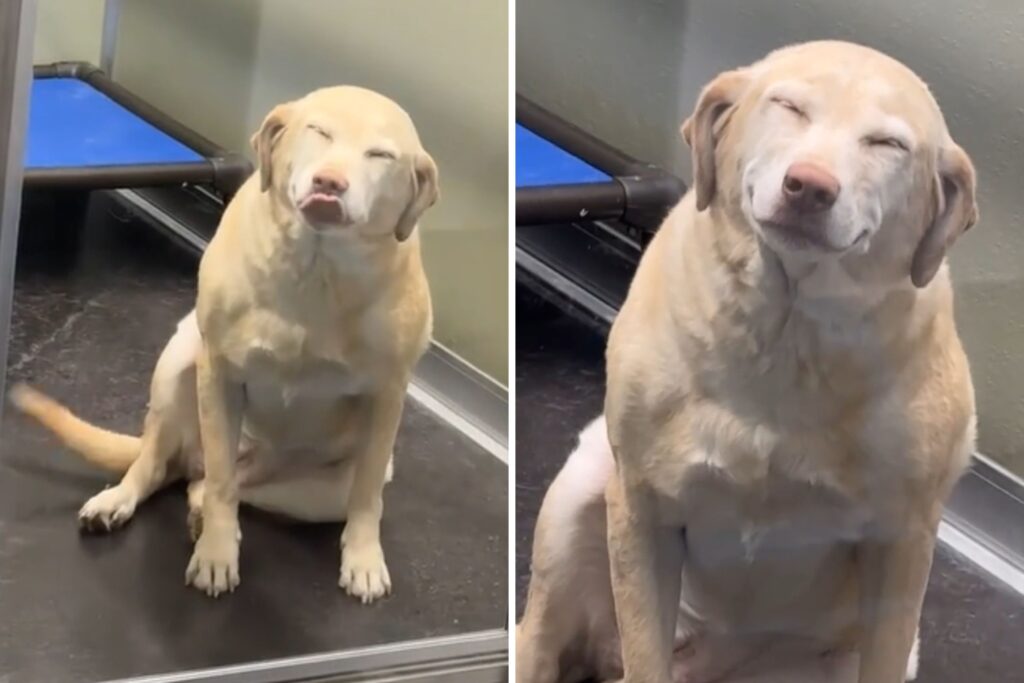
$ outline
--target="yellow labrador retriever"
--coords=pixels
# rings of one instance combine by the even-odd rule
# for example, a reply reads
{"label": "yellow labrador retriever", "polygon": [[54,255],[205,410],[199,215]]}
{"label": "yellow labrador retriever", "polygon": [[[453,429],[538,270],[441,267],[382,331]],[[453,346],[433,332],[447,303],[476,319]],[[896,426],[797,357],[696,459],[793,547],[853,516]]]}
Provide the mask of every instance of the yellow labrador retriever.
{"label": "yellow labrador retriever", "polygon": [[219,228],[200,264],[197,308],[182,321],[158,360],[151,386],[150,404],[141,438],[111,433],[82,421],[44,395],[22,385],[12,392],[12,401],[92,462],[125,475],[119,484],[89,499],[79,514],[85,528],[108,530],[128,522],[137,505],[159,488],[183,476],[190,478],[189,505],[201,528],[186,575],[187,582],[214,597],[239,585],[239,502],[306,521],[348,520],[342,535],[340,586],[365,603],[389,593],[391,584],[379,538],[383,487],[390,476],[391,456],[409,378],[431,335],[431,304],[415,227],[420,216],[438,197],[437,171],[406,112],[384,96],[357,87],[332,87],[273,108],[252,140],[260,167],[228,205]]}
{"label": "yellow labrador retriever", "polygon": [[532,580],[517,643],[518,678],[528,683],[595,677],[640,682],[714,683],[897,683],[916,675],[916,633],[943,503],[967,463],[975,441],[975,407],[968,365],[954,325],[952,288],[944,261],[947,248],[977,220],[974,170],[965,152],[954,143],[927,87],[906,67],[871,49],[842,42],[815,42],[778,50],[756,64],[720,75],[706,87],[682,132],[693,151],[694,188],[670,214],[645,255],[610,337],[605,415],[582,433],[578,447],[547,492],[536,529]]}

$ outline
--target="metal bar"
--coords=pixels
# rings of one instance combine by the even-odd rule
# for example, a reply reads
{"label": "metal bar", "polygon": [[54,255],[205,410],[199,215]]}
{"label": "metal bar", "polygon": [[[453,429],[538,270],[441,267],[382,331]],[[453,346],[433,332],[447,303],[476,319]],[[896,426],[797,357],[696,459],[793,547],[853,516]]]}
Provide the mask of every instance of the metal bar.
{"label": "metal bar", "polygon": [[121,6],[120,0],[105,0],[101,40],[100,68],[112,78],[117,44]]}
{"label": "metal bar", "polygon": [[426,639],[306,656],[263,661],[239,665],[123,679],[115,683],[284,683],[294,681],[305,681],[321,683],[340,683],[344,681],[399,680],[470,681],[501,681],[507,679],[508,631],[492,630],[457,636]]}
{"label": "metal bar", "polygon": [[214,165],[208,160],[192,162],[68,167],[42,168],[28,168],[24,170],[23,181],[26,187],[97,189],[132,187],[151,187],[163,185],[177,185],[183,183],[212,183],[215,179]]}
{"label": "metal bar", "polygon": [[[4,394],[14,283],[15,264],[21,204],[24,152],[30,91],[36,10],[35,0],[6,0],[0,4],[0,397]],[[0,400],[0,413],[3,404]]]}
{"label": "metal bar", "polygon": [[525,187],[516,189],[516,225],[553,224],[583,220],[621,219],[627,210],[627,197],[622,183],[617,180],[607,182],[575,185]]}

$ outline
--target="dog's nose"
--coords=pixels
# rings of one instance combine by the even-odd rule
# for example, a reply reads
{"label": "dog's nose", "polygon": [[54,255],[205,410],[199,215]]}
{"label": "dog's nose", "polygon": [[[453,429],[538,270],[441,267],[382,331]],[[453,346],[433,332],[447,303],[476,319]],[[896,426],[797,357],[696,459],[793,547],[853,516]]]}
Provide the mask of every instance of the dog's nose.
{"label": "dog's nose", "polygon": [[349,187],[349,183],[346,177],[340,172],[331,170],[324,170],[315,174],[312,180],[313,191],[317,193],[340,195],[344,193]]}
{"label": "dog's nose", "polygon": [[802,162],[790,165],[783,182],[783,194],[788,204],[795,210],[806,213],[825,211],[834,205],[840,192],[840,183],[834,176],[822,167],[812,163]]}

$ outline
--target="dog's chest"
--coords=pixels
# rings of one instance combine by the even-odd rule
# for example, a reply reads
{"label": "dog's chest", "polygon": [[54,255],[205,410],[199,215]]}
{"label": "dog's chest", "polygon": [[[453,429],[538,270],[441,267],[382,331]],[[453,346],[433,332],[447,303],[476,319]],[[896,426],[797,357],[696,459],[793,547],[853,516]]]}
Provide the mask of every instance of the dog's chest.
{"label": "dog's chest", "polygon": [[281,368],[272,364],[262,366],[255,361],[244,381],[245,403],[244,432],[250,439],[270,445],[276,451],[312,450],[316,451],[331,450],[352,426],[349,419],[358,403],[373,388],[369,378],[344,364],[319,361],[298,369],[289,366],[286,371],[272,372]]}
{"label": "dog's chest", "polygon": [[367,378],[341,364],[317,363],[306,369],[287,373],[253,372],[244,381],[247,402],[254,407],[268,406],[282,410],[304,404],[330,403],[346,397],[357,396],[367,392],[370,384]]}
{"label": "dog's chest", "polygon": [[369,392],[373,384],[368,363],[353,350],[352,337],[324,326],[311,325],[276,315],[272,312],[257,310],[247,315],[230,328],[224,336],[223,348],[246,391],[247,418],[263,422],[278,421],[279,416],[293,420],[316,419],[321,415],[326,420],[339,401]]}
{"label": "dog's chest", "polygon": [[360,328],[355,326],[349,329],[331,323],[329,313],[323,312],[319,318],[307,315],[282,315],[271,309],[255,308],[226,326],[220,335],[219,344],[235,371],[247,382],[256,378],[271,377],[287,386],[290,393],[316,393],[336,389],[335,393],[352,393],[354,387],[362,382],[360,367],[367,365],[358,351],[368,346]]}
{"label": "dog's chest", "polygon": [[[750,425],[707,404],[704,412],[696,411],[683,421],[686,430],[668,430],[656,442],[654,465],[646,482],[655,494],[663,522],[685,528],[687,559],[684,579],[690,589],[692,613],[731,622],[739,618],[731,610],[749,608],[749,615],[767,615],[814,594],[833,596],[839,585],[819,577],[832,573],[841,578],[851,545],[862,538],[873,516],[869,498],[861,496],[859,448],[833,433],[782,436],[764,425]],[[773,585],[771,596],[758,593],[758,585]]]}
{"label": "dog's chest", "polygon": [[[686,526],[691,532],[698,550],[702,543],[697,539],[706,534],[710,542],[706,550],[715,556],[720,552],[749,560],[765,545],[796,546],[830,545],[858,540],[872,516],[868,503],[847,497],[833,488],[772,473],[756,481],[738,481],[729,477],[727,472],[713,466],[697,468],[691,473],[684,485],[683,495],[687,500]],[[725,550],[725,538],[735,542],[731,550]]]}
{"label": "dog's chest", "polygon": [[872,513],[866,506],[825,487],[772,475],[754,485],[732,481],[720,470],[705,468],[691,478],[686,490],[691,502],[684,535],[686,551],[683,574],[684,589],[680,607],[682,614],[729,629],[750,629],[819,635],[819,630],[833,628],[818,620],[828,619],[832,606],[841,603],[851,573],[853,545],[862,539]]}

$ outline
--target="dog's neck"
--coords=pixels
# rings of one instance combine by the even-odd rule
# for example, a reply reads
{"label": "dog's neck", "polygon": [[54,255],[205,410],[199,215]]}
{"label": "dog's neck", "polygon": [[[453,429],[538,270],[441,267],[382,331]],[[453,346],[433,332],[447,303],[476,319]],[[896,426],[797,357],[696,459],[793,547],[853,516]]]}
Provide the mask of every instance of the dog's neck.
{"label": "dog's neck", "polygon": [[[838,259],[810,261],[780,256],[758,238],[750,227],[715,211],[713,206],[711,211],[696,215],[696,228],[712,246],[712,260],[706,267],[707,283],[715,282],[715,296],[726,299],[733,333],[749,334],[766,353],[786,355],[796,352],[793,345],[805,345],[826,363],[829,356],[861,357],[866,365],[881,356],[892,359],[908,358],[913,348],[928,331],[942,307],[952,306],[945,271],[926,289],[916,289],[907,275],[904,281],[873,284],[860,278]],[[729,276],[723,285],[722,274]]]}
{"label": "dog's neck", "polygon": [[355,234],[355,227],[319,231],[303,223],[300,218],[266,193],[261,198],[257,210],[274,217],[273,221],[255,221],[261,227],[254,236],[252,247],[259,253],[253,261],[271,272],[275,280],[291,283],[299,286],[326,285],[341,291],[361,291],[364,301],[367,294],[382,290],[387,284],[395,270],[401,267],[408,255],[407,244],[397,242],[390,233],[374,237]]}

